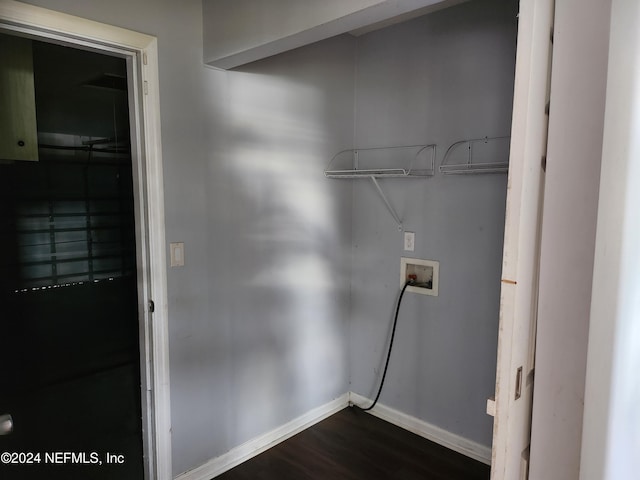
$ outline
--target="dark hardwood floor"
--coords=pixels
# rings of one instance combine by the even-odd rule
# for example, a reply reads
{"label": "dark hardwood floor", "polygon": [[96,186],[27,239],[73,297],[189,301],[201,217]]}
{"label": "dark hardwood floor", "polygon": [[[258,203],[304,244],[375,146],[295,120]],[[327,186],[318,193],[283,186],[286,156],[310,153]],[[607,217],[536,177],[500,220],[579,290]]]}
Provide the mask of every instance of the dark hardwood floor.
{"label": "dark hardwood floor", "polygon": [[329,479],[352,480],[418,480],[487,480],[490,476],[490,467],[480,463],[354,408],[347,408],[265,452],[217,477],[216,480],[325,480]]}

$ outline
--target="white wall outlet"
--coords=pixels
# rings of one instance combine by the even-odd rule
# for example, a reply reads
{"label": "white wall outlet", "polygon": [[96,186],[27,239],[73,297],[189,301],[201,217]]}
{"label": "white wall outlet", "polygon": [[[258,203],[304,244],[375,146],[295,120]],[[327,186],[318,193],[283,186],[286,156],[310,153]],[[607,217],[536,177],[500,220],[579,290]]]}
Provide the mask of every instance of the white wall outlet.
{"label": "white wall outlet", "polygon": [[179,267],[184,266],[184,242],[175,242],[170,244],[170,267]]}
{"label": "white wall outlet", "polygon": [[413,232],[404,232],[404,250],[407,251],[414,251],[415,247],[415,233]]}
{"label": "white wall outlet", "polygon": [[405,291],[433,296],[438,296],[439,276],[439,262],[436,261],[401,257],[401,286],[404,286],[409,280],[411,283]]}

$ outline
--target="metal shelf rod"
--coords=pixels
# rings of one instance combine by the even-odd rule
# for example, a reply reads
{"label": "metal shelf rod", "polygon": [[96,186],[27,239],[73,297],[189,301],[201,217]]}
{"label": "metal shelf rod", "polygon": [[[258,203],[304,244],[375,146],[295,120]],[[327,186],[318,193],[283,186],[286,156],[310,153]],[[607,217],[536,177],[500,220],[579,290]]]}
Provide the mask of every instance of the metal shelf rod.
{"label": "metal shelf rod", "polygon": [[375,176],[370,176],[371,180],[390,213],[393,217],[397,224],[398,230],[402,230],[403,227],[402,222],[390,203],[380,186]]}

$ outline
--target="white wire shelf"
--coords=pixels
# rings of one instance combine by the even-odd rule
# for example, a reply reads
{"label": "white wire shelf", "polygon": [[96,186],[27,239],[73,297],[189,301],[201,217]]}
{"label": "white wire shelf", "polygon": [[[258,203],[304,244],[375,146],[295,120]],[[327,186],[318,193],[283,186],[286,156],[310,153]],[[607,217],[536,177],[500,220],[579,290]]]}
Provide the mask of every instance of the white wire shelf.
{"label": "white wire shelf", "polygon": [[508,172],[509,162],[509,146],[510,136],[502,136],[500,137],[488,137],[473,139],[462,140],[454,143],[447,149],[439,168],[440,173],[447,175],[488,174],[502,174]]}
{"label": "white wire shelf", "polygon": [[[378,179],[385,178],[422,178],[434,175],[435,167],[436,144],[424,144],[422,145],[414,145],[352,149],[343,150],[334,155],[324,173],[327,178],[342,179],[370,179],[389,212],[395,220],[399,230],[402,230],[402,222],[379,184]],[[340,167],[336,168],[337,163]]]}
{"label": "white wire shelf", "polygon": [[359,170],[331,170],[325,171],[325,176],[329,178],[339,178],[352,179],[373,176],[377,178],[395,178],[411,176],[425,176],[427,175],[416,174],[404,169],[361,169]]}
{"label": "white wire shelf", "polygon": [[434,175],[436,144],[424,144],[422,145],[413,145],[351,149],[343,150],[334,155],[324,173],[327,178],[355,179],[360,178],[391,178],[414,177],[426,177]]}

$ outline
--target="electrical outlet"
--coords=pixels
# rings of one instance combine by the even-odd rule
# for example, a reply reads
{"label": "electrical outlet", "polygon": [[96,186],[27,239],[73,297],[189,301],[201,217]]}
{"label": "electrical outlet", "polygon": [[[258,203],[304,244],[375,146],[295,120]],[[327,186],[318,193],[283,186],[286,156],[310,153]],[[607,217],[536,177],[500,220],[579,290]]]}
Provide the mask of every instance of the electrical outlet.
{"label": "electrical outlet", "polygon": [[414,251],[415,247],[415,233],[413,232],[404,232],[404,250],[407,251]]}
{"label": "electrical outlet", "polygon": [[434,296],[438,296],[439,272],[439,262],[436,261],[401,257],[401,286],[404,286],[410,280],[412,284],[405,288],[407,292],[417,293]]}

